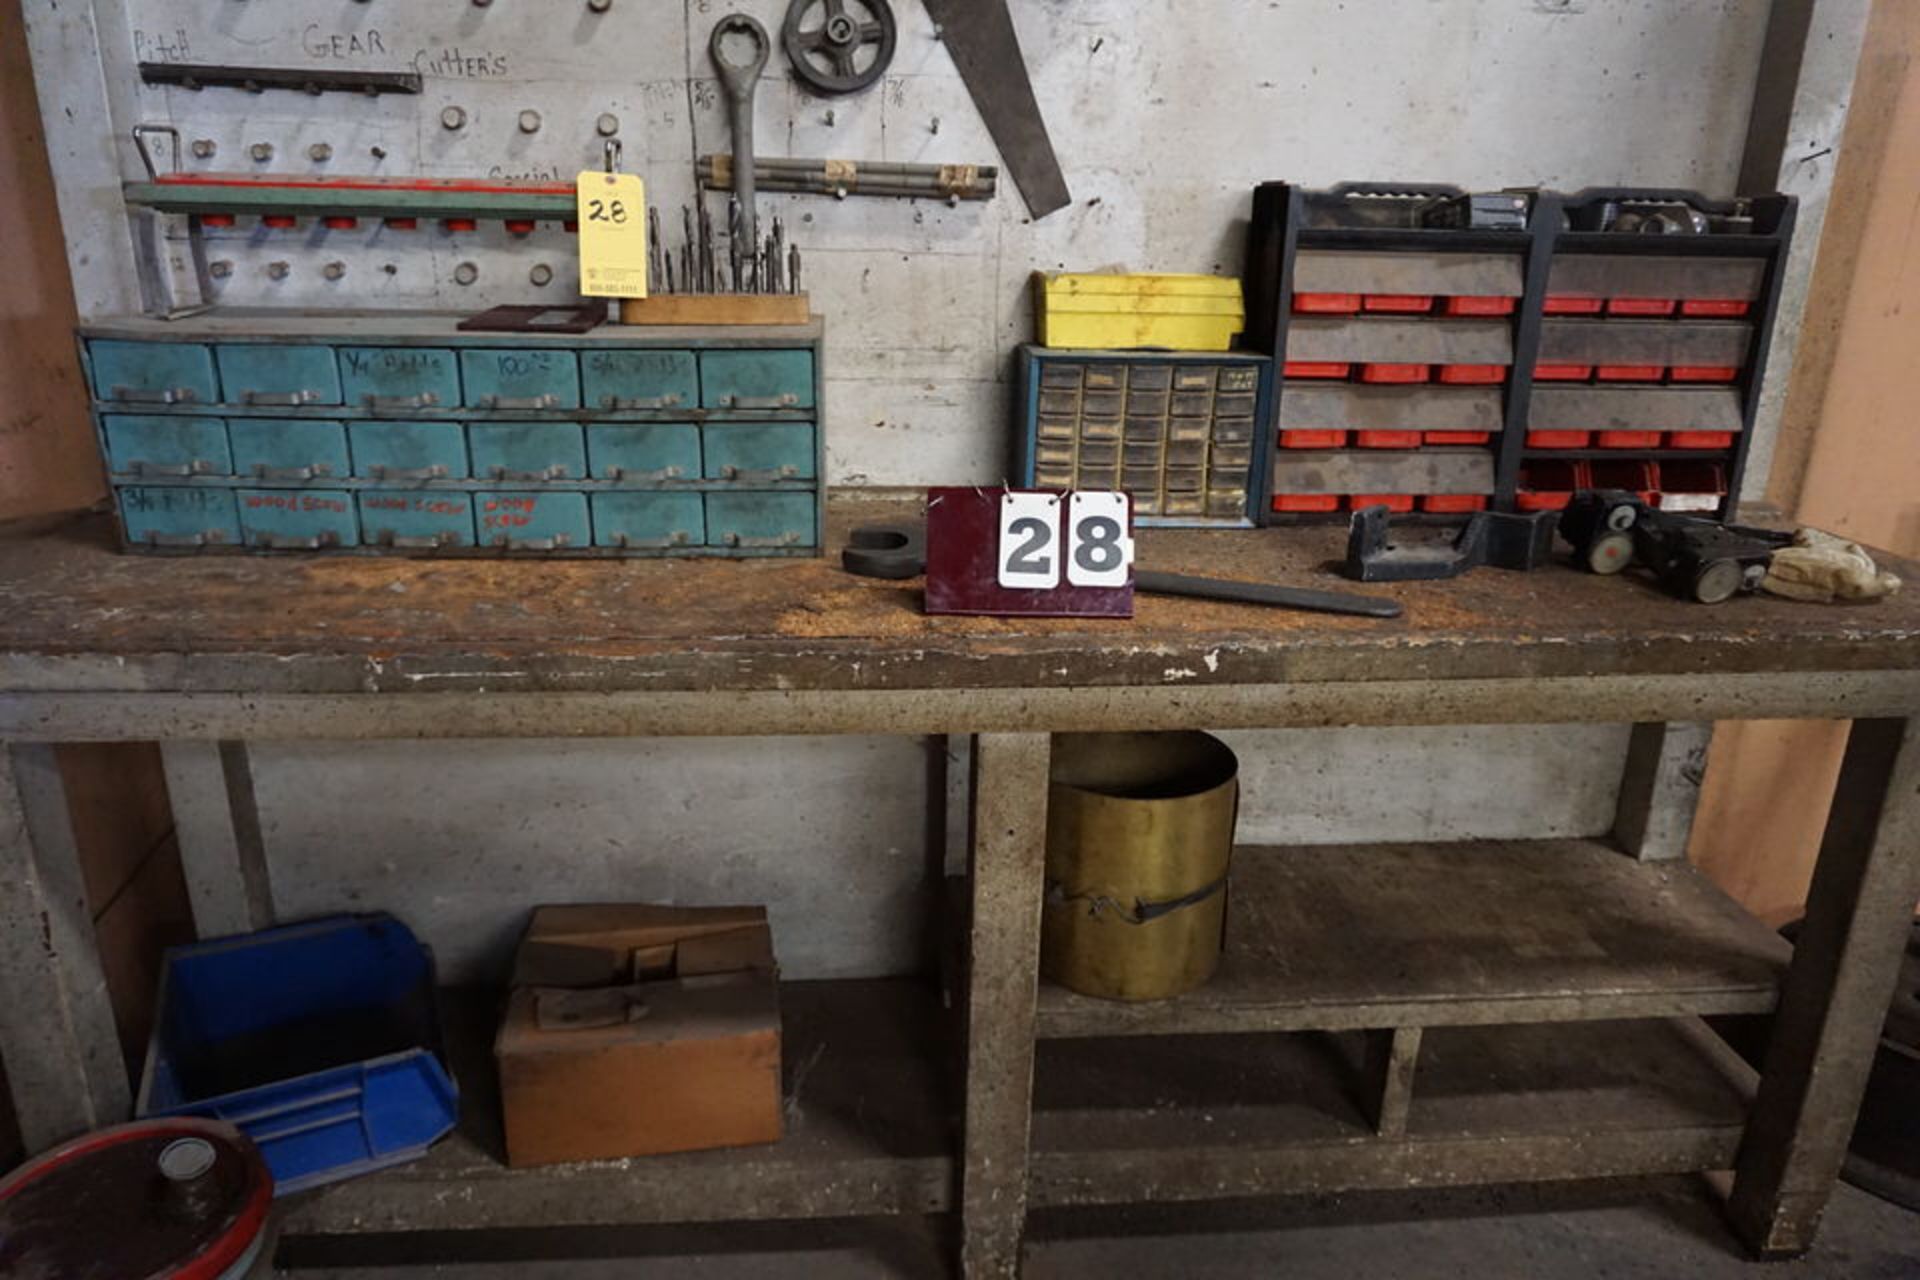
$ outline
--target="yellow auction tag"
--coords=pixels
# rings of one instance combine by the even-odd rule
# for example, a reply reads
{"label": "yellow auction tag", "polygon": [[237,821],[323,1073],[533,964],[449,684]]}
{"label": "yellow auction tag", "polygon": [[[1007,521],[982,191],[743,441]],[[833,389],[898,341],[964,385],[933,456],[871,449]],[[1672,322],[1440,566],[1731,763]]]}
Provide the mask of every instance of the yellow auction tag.
{"label": "yellow auction tag", "polygon": [[582,295],[621,298],[647,298],[648,251],[643,183],[637,175],[587,169],[577,177],[577,214],[581,288]]}

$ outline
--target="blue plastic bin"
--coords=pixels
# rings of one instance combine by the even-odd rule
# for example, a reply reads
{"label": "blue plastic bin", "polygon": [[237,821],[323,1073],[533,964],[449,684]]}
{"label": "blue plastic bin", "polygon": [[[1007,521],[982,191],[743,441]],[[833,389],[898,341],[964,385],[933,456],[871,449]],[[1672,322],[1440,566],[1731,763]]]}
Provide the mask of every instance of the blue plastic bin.
{"label": "blue plastic bin", "polygon": [[167,950],[164,961],[155,1023],[136,1109],[139,1116],[191,1115],[218,1118],[242,1128],[260,1148],[282,1195],[414,1159],[456,1123],[458,1094],[441,1049],[432,956],[405,925],[386,914],[344,915]]}

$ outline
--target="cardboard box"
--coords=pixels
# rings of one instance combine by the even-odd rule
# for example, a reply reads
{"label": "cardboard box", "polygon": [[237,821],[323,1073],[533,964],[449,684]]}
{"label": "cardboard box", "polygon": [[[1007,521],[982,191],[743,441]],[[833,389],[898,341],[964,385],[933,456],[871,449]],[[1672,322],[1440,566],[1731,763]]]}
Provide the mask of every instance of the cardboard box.
{"label": "cardboard box", "polygon": [[513,986],[496,1044],[509,1164],[516,1167],[773,1142],[781,1137],[781,1061],[777,971],[764,907],[685,908],[635,905],[542,906],[535,911],[515,958]]}

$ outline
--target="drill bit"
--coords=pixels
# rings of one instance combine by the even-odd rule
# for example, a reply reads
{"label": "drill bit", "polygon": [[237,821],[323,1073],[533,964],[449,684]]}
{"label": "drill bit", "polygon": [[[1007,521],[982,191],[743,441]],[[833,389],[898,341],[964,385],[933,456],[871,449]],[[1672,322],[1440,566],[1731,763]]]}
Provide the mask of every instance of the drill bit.
{"label": "drill bit", "polygon": [[802,292],[801,281],[801,252],[796,244],[789,249],[789,264],[788,279],[789,291],[796,294]]}
{"label": "drill bit", "polygon": [[649,207],[647,211],[648,246],[648,275],[650,288],[658,289],[663,276],[661,257],[658,211],[656,207]]}
{"label": "drill bit", "polygon": [[700,289],[695,270],[696,242],[692,213],[688,206],[682,205],[683,241],[682,275],[689,293],[698,293]]}
{"label": "drill bit", "polygon": [[786,256],[785,251],[785,236],[783,222],[777,216],[773,221],[773,228],[770,261],[772,278],[769,292],[778,293],[785,292],[784,277]]}
{"label": "drill bit", "polygon": [[732,291],[738,294],[745,291],[742,275],[743,268],[740,239],[739,207],[737,199],[730,199],[728,233]]}

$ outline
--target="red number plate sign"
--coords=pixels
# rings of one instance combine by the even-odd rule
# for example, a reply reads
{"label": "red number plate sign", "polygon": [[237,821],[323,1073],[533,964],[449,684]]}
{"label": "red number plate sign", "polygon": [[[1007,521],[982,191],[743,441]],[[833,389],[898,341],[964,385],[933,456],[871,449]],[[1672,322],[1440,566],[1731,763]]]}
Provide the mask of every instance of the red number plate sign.
{"label": "red number plate sign", "polygon": [[1015,490],[967,486],[930,489],[928,507],[926,613],[1005,616],[1132,617],[1134,545],[1131,502],[1125,493]]}

